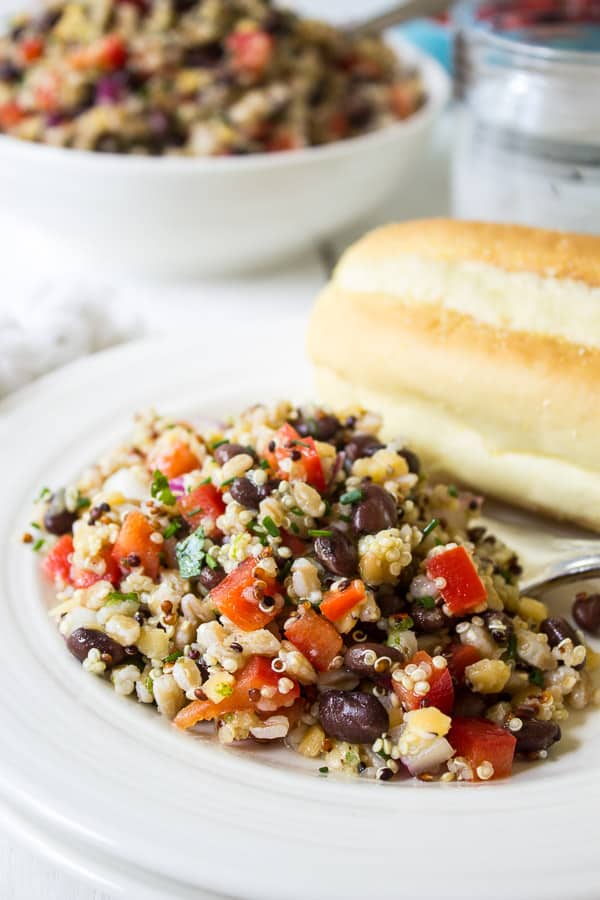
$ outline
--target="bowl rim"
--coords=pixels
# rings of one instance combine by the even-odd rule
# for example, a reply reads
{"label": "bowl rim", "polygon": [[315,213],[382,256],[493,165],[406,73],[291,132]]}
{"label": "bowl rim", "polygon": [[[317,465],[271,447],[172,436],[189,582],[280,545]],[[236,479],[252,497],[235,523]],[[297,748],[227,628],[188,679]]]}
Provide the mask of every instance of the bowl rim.
{"label": "bowl rim", "polygon": [[29,158],[38,163],[67,163],[87,167],[103,167],[130,174],[133,170],[176,173],[229,173],[261,171],[268,168],[310,164],[350,155],[361,150],[392,142],[402,135],[419,129],[438,116],[445,107],[450,97],[450,77],[439,62],[399,35],[387,34],[387,41],[403,53],[403,61],[417,66],[424,80],[427,92],[425,103],[407,119],[398,121],[368,133],[318,146],[312,146],[276,153],[261,152],[244,156],[215,157],[149,156],[129,154],[97,153],[93,151],[59,147],[29,141],[0,133],[0,155],[7,153],[13,157]]}

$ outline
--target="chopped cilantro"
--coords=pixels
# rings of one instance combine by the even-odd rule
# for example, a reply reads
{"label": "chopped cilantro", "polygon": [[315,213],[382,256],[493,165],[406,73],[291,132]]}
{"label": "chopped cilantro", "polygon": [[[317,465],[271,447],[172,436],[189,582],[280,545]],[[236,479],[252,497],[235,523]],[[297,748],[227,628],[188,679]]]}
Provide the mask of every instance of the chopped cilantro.
{"label": "chopped cilantro", "polygon": [[39,552],[39,550],[43,547],[45,543],[45,539],[41,538],[40,538],[33,544],[32,549],[35,552]]}
{"label": "chopped cilantro", "polygon": [[49,499],[52,494],[50,488],[46,487],[42,487],[37,498],[36,497],[36,502]]}
{"label": "chopped cilantro", "polygon": [[320,774],[326,774],[330,771],[329,770],[328,766],[323,766],[318,768],[318,770]]}
{"label": "chopped cilantro", "polygon": [[300,533],[300,529],[298,526],[295,522],[290,522],[290,527],[293,533],[297,535]]}
{"label": "chopped cilantro", "polygon": [[544,677],[543,673],[540,669],[534,668],[529,674],[529,682],[539,687],[544,687]]}
{"label": "chopped cilantro", "polygon": [[363,497],[363,492],[360,488],[356,488],[349,491],[343,494],[340,498],[340,502],[345,505],[348,505],[360,501]]}
{"label": "chopped cilantro", "polygon": [[447,489],[447,492],[450,496],[455,498],[459,496],[459,493],[457,488],[453,485],[449,485]]}
{"label": "chopped cilantro", "polygon": [[174,662],[183,655],[182,650],[178,650],[174,652],[165,657],[164,661],[170,663]]}
{"label": "chopped cilantro", "polygon": [[87,497],[78,495],[76,503],[76,509],[78,510],[87,508],[91,506],[91,500]]}
{"label": "chopped cilantro", "polygon": [[171,520],[169,524],[163,533],[163,537],[167,539],[174,536],[178,532],[181,527],[183,523],[182,517],[178,517]]}
{"label": "chopped cilantro", "polygon": [[423,596],[425,597],[416,598],[414,602],[416,605],[422,607],[426,609],[433,609],[435,606],[435,599],[430,596]]}
{"label": "chopped cilantro", "polygon": [[106,605],[115,605],[121,602],[130,601],[140,603],[139,598],[136,592],[123,593],[118,591],[112,591],[107,596]]}
{"label": "chopped cilantro", "polygon": [[399,645],[399,634],[411,629],[414,625],[413,619],[407,615],[403,615],[399,620],[395,620],[389,632],[387,642],[388,646],[395,647]]}
{"label": "chopped cilantro", "polygon": [[32,521],[30,524],[31,527],[37,530],[40,530],[40,525],[37,523]]}
{"label": "chopped cilantro", "polygon": [[176,545],[176,555],[181,576],[185,578],[197,577],[200,573],[204,563],[205,558],[204,545],[205,537],[204,530],[200,527],[182,541]]}
{"label": "chopped cilantro", "polygon": [[165,505],[170,506],[175,505],[176,499],[169,486],[169,482],[165,475],[159,470],[155,470],[153,474],[153,479],[151,487],[151,496]]}
{"label": "chopped cilantro", "polygon": [[320,536],[329,537],[333,534],[331,529],[308,529],[308,535],[312,537],[318,537]]}
{"label": "chopped cilantro", "polygon": [[262,469],[268,469],[270,466],[269,462],[265,459],[262,459],[259,464]]}
{"label": "chopped cilantro", "polygon": [[261,523],[268,533],[273,537],[280,537],[280,530],[271,517],[267,515],[263,518]]}
{"label": "chopped cilantro", "polygon": [[423,539],[425,539],[433,530],[439,526],[439,520],[436,518],[432,518],[422,530]]}

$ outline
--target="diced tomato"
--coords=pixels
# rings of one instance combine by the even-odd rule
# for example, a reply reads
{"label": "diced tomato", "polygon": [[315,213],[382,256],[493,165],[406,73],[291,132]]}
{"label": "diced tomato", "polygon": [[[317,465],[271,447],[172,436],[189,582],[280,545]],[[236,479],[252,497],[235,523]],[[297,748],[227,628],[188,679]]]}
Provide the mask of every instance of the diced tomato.
{"label": "diced tomato", "polygon": [[19,45],[19,55],[23,63],[28,64],[38,59],[42,54],[44,46],[44,41],[39,37],[33,37],[23,40]]}
{"label": "diced tomato", "polygon": [[147,518],[138,510],[134,510],[128,513],[122,525],[116,542],[112,551],[112,557],[119,566],[129,556],[133,554],[139,557],[140,561],[146,575],[153,579],[157,577],[160,566],[160,545],[153,542],[151,537],[155,530]]}
{"label": "diced tomato", "polygon": [[[292,707],[301,695],[298,683],[293,682],[293,687],[286,694],[279,691],[279,681],[282,675],[273,671],[270,660],[259,656],[253,656],[237,678],[232,694],[217,704],[209,700],[195,700],[178,713],[173,724],[182,729],[190,728],[198,722],[214,719],[231,712],[254,709],[258,711],[270,712],[283,707]],[[261,688],[276,689],[272,695],[267,697],[261,695]]]}
{"label": "diced tomato", "polygon": [[[210,591],[211,601],[219,611],[244,631],[251,631],[265,627],[281,611],[282,601],[276,601],[268,611],[260,608],[260,604],[264,597],[274,598],[278,595],[279,587],[276,582],[265,578],[262,571],[256,574],[261,562],[253,557],[249,557],[240,564],[219,584]],[[256,582],[262,582],[261,587]]]}
{"label": "diced tomato", "polygon": [[465,679],[465,669],[469,666],[481,659],[481,655],[477,649],[470,645],[454,644],[448,650],[446,654],[448,662],[448,668],[454,682],[459,685],[463,684]]}
{"label": "diced tomato", "polygon": [[119,583],[121,575],[120,568],[117,562],[112,555],[111,547],[107,547],[102,554],[105,564],[105,573],[99,574],[92,570],[85,569],[81,569],[73,565],[71,568],[71,583],[77,588],[88,588],[99,581],[104,580],[108,581],[115,586]]}
{"label": "diced tomato", "polygon": [[403,684],[392,679],[392,687],[406,710],[412,710],[424,707],[435,707],[445,714],[450,714],[454,704],[454,690],[450,673],[447,667],[438,670],[433,664],[431,656],[426,651],[418,651],[411,660],[411,664],[417,665],[426,664],[432,673],[427,679],[430,685],[430,691],[424,695],[417,695],[412,688],[406,688]]}
{"label": "diced tomato", "polygon": [[15,101],[10,101],[0,105],[0,128],[5,129],[9,129],[19,124],[25,116],[23,109]]}
{"label": "diced tomato", "polygon": [[325,617],[334,622],[341,618],[358,604],[364,600],[366,595],[364,583],[359,579],[355,579],[344,590],[330,591],[326,593],[320,606],[320,611]]}
{"label": "diced tomato", "polygon": [[282,545],[290,549],[295,557],[305,556],[306,551],[306,542],[292,533],[286,531],[282,529],[281,534]]}
{"label": "diced tomato", "polygon": [[148,460],[148,466],[151,472],[158,470],[167,478],[169,479],[178,477],[196,469],[200,466],[199,460],[187,444],[182,442],[175,444],[167,449],[161,450],[154,454],[150,454]]}
{"label": "diced tomato", "polygon": [[56,583],[63,584],[70,583],[71,560],[70,558],[74,551],[73,539],[71,535],[66,534],[61,536],[53,548],[45,558],[42,565],[42,569],[44,573],[48,578]]}
{"label": "diced tomato", "polygon": [[304,144],[300,138],[293,130],[281,128],[274,132],[267,142],[267,150],[270,152],[279,152],[292,150],[301,148]]}
{"label": "diced tomato", "polygon": [[485,719],[466,718],[458,717],[453,719],[451,729],[447,736],[449,742],[455,750],[457,755],[465,758],[472,767],[474,780],[478,780],[476,769],[485,761],[490,762],[494,770],[493,778],[502,778],[511,774],[516,745],[516,738],[508,731]]}
{"label": "diced tomato", "polygon": [[287,422],[277,433],[274,449],[267,452],[267,459],[271,467],[280,479],[289,480],[291,476],[295,478],[302,478],[319,491],[325,491],[326,484],[321,461],[312,437],[301,437],[295,429]]}
{"label": "diced tomato", "polygon": [[232,59],[233,66],[238,70],[258,74],[262,73],[267,66],[272,56],[274,41],[271,35],[266,32],[256,29],[242,31],[234,31],[227,39],[226,44]]}
{"label": "diced tomato", "polygon": [[69,61],[72,67],[78,69],[98,68],[109,70],[121,68],[125,64],[127,57],[127,48],[122,38],[116,34],[109,34],[90,45],[72,52],[69,57]]}
{"label": "diced tomato", "polygon": [[442,578],[445,582],[445,586],[439,589],[446,605],[452,615],[461,615],[474,610],[484,605],[487,597],[486,589],[478,573],[474,563],[464,546],[458,546],[442,552],[428,559],[426,566],[428,576],[433,579]]}
{"label": "diced tomato", "polygon": [[308,606],[299,607],[299,616],[291,621],[285,628],[285,637],[298,648],[312,664],[317,671],[326,671],[335,657],[340,655],[343,645],[343,641],[340,635],[332,624]]}
{"label": "diced tomato", "polygon": [[211,538],[220,533],[215,522],[225,512],[225,506],[221,494],[213,484],[201,485],[189,494],[183,495],[177,499],[177,508],[189,524],[194,528],[203,526],[207,535]]}

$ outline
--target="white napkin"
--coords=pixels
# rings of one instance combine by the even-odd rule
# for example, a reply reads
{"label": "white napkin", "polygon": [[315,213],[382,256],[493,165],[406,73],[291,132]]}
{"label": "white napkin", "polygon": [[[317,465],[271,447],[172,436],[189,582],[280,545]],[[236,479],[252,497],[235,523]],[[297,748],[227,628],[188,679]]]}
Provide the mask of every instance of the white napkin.
{"label": "white napkin", "polygon": [[0,398],[39,376],[78,357],[123,342],[141,333],[138,317],[127,304],[119,303],[117,294],[105,285],[94,287],[87,283],[62,279],[39,284],[36,288],[25,293],[18,304],[12,303],[12,313],[0,315]]}

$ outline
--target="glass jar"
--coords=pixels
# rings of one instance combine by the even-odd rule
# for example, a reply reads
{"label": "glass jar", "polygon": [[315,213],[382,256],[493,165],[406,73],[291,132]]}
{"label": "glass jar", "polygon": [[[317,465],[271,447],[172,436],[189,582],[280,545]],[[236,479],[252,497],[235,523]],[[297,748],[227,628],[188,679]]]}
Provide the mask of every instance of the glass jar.
{"label": "glass jar", "polygon": [[596,4],[574,16],[577,4],[568,7],[553,0],[488,3],[463,2],[456,9],[455,63],[459,118],[453,158],[452,192],[455,217],[510,222],[600,234],[600,9]]}

